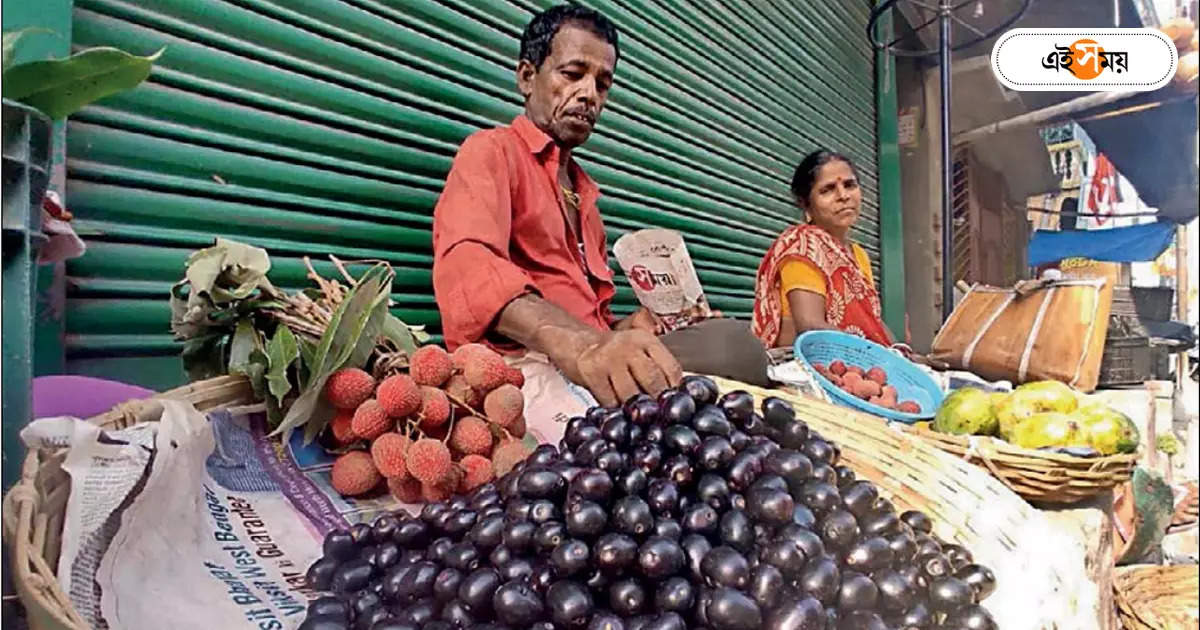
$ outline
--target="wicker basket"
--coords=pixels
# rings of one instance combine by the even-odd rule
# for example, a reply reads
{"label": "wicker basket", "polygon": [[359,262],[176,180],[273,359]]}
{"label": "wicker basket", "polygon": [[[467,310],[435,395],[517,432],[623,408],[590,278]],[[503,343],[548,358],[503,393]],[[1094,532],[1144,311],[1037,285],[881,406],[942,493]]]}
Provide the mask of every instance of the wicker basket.
{"label": "wicker basket", "polygon": [[993,569],[998,579],[997,591],[984,603],[1002,628],[1095,628],[1101,593],[1083,578],[1085,551],[1079,542],[1059,535],[1042,514],[987,473],[899,429],[900,423],[886,424],[874,416],[819,401],[715,378],[722,391],[744,389],[757,397],[776,396],[789,401],[807,424],[840,446],[842,461],[854,469],[859,477],[874,482],[898,510],[915,509],[927,512],[935,521],[935,532],[942,538],[968,547],[979,561]]}
{"label": "wicker basket", "polygon": [[[921,509],[935,519],[935,532],[943,539],[967,546],[979,561],[994,569],[999,581],[997,590],[985,603],[1004,628],[1084,628],[1095,624],[1088,621],[1087,596],[1072,577],[1082,573],[1084,552],[1051,532],[1043,516],[987,474],[867,415],[812,400],[716,378],[723,390],[744,389],[761,398],[770,394],[788,399],[811,427],[838,443],[843,458],[862,478],[873,480],[899,509]],[[84,630],[84,625],[55,579],[62,523],[70,481],[59,466],[63,453],[34,453],[26,458],[22,480],[5,498],[5,536],[13,550],[16,586],[34,630]],[[160,396],[187,399],[202,410],[238,404],[251,398],[248,385],[243,379],[227,378],[199,383]],[[150,400],[128,403],[91,421],[114,428],[158,418],[159,408]]]}
{"label": "wicker basket", "polygon": [[[87,625],[73,608],[55,576],[61,544],[61,535],[70,485],[69,476],[60,468],[66,453],[61,451],[30,451],[24,460],[21,478],[5,496],[3,502],[3,529],[5,542],[10,546],[13,582],[25,609],[30,629],[35,630],[87,630]],[[200,411],[249,403],[254,399],[250,384],[244,377],[224,376],[195,383],[142,400],[129,401],[89,421],[109,429],[119,429],[139,423],[158,420],[163,406],[155,402],[157,398],[181,399],[191,403]]]}
{"label": "wicker basket", "polygon": [[1087,458],[1023,448],[999,439],[986,436],[964,436],[942,433],[915,426],[902,428],[939,449],[984,468],[1014,492],[1032,502],[1060,504],[1075,503],[1109,490],[1130,479],[1137,461],[1136,454],[1124,454]]}
{"label": "wicker basket", "polygon": [[1200,568],[1195,565],[1181,566],[1165,566],[1148,565],[1142,566],[1118,567],[1114,581],[1114,588],[1118,614],[1124,630],[1190,630],[1200,626]]}

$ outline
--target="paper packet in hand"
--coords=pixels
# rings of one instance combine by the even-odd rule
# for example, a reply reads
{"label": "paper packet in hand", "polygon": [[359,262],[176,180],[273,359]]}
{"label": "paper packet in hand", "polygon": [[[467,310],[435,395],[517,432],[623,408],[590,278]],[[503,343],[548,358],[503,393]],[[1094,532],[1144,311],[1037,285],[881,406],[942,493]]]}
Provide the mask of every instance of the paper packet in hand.
{"label": "paper packet in hand", "polygon": [[623,235],[614,245],[614,253],[641,305],[647,308],[661,323],[663,332],[673,331],[710,316],[711,312],[682,236],[676,231],[664,229],[645,229]]}

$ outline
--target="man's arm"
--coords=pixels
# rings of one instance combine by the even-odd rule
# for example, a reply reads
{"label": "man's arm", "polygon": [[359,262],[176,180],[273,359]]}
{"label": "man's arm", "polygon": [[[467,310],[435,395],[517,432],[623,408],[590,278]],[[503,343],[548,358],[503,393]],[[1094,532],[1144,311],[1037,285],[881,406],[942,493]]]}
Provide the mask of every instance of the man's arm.
{"label": "man's arm", "polygon": [[516,298],[536,290],[530,276],[509,258],[513,212],[509,165],[502,148],[489,135],[477,134],[468,138],[459,150],[434,213],[433,232],[434,259],[433,284],[446,339],[454,345],[482,339],[488,333],[506,305]]}
{"label": "man's arm", "polygon": [[515,299],[504,308],[495,328],[496,332],[533,350],[544,353],[571,380],[589,389],[602,405],[615,405],[641,391],[656,393],[680,382],[681,368],[674,357],[651,332],[639,329],[616,331],[601,331],[580,322],[561,308],[534,295],[526,294]]}

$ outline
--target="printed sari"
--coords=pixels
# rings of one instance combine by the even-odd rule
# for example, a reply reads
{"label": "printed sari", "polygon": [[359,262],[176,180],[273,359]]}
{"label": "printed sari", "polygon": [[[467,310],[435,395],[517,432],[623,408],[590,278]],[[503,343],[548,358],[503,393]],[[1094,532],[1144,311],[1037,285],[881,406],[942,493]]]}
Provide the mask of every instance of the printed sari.
{"label": "printed sari", "polygon": [[882,320],[880,299],[877,291],[865,278],[858,268],[852,250],[823,229],[811,224],[792,226],[784,231],[767,252],[757,272],[753,321],[753,333],[769,348],[775,347],[781,330],[782,300],[780,289],[780,271],[785,262],[799,258],[811,263],[824,277],[827,290],[825,302],[825,319],[831,325],[845,332],[858,335],[885,346],[895,343]]}

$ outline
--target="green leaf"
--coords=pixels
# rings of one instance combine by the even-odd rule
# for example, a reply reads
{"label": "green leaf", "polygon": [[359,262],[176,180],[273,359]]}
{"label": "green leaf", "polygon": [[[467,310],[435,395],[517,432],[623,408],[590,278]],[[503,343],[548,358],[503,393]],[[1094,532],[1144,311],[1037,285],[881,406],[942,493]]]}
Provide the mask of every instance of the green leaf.
{"label": "green leaf", "polygon": [[344,364],[358,366],[365,365],[376,347],[387,315],[387,300],[383,299],[377,302],[368,314],[360,335],[350,355]]}
{"label": "green leaf", "polygon": [[184,345],[181,354],[184,369],[191,381],[203,380],[226,374],[227,370],[224,353],[228,335],[224,333],[219,333],[189,339]]}
{"label": "green leaf", "polygon": [[285,441],[295,428],[307,423],[305,435],[309,441],[322,429],[333,413],[323,414],[322,405],[328,406],[321,395],[325,383],[332,372],[346,365],[371,321],[371,316],[381,302],[385,303],[390,290],[393,273],[387,265],[377,265],[366,272],[349,292],[332,316],[324,334],[321,339],[310,367],[310,378],[304,390],[290,408],[284,419],[271,435],[283,434]]}
{"label": "green leaf", "polygon": [[319,397],[316,404],[305,425],[304,438],[304,443],[308,444],[312,442],[332,419],[335,413],[335,410],[323,397]]}
{"label": "green leaf", "polygon": [[256,400],[268,400],[267,389],[266,374],[268,367],[269,360],[266,354],[260,349],[256,348],[251,353],[247,362],[240,370],[241,373],[245,374],[250,382]]}
{"label": "green leaf", "polygon": [[298,339],[301,358],[298,373],[298,380],[300,391],[306,388],[314,368],[314,364],[316,353],[316,344],[302,337]]}
{"label": "green leaf", "polygon": [[206,298],[218,304],[224,304],[250,297],[259,288],[271,286],[266,276],[270,269],[270,259],[266,250],[234,241],[217,238],[214,246],[194,252],[188,259],[186,277],[191,286],[189,305]]}
{"label": "green leaf", "polygon": [[2,65],[3,72],[7,72],[14,65],[19,54],[18,48],[21,44],[28,36],[42,33],[53,34],[54,32],[49,29],[40,27],[29,27],[3,33],[2,50],[2,56],[3,60]]}
{"label": "green leaf", "polygon": [[52,119],[63,119],[95,101],[118,92],[134,88],[149,76],[153,64],[160,56],[165,48],[148,57],[136,56],[114,48],[101,47],[85,50],[62,60],[37,61],[14,66],[3,72],[4,96],[37,108]]}
{"label": "green leaf", "polygon": [[384,319],[381,335],[393,342],[398,348],[410,354],[416,351],[420,341],[417,337],[414,330],[405,324],[389,312]]}
{"label": "green leaf", "polygon": [[292,385],[288,377],[289,368],[300,356],[296,338],[287,326],[279,325],[273,337],[269,342],[267,355],[269,360],[269,368],[267,377],[270,393],[281,403],[285,395],[291,391]]}
{"label": "green leaf", "polygon": [[253,327],[253,323],[247,318],[239,321],[236,326],[230,348],[229,369],[230,373],[243,373],[244,368],[250,361],[250,356],[253,351],[260,348],[261,344],[258,331]]}
{"label": "green leaf", "polygon": [[282,404],[276,402],[274,398],[266,397],[267,411],[267,416],[268,426],[275,427],[280,423],[283,417]]}

